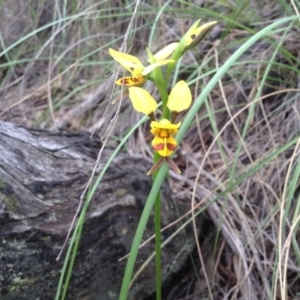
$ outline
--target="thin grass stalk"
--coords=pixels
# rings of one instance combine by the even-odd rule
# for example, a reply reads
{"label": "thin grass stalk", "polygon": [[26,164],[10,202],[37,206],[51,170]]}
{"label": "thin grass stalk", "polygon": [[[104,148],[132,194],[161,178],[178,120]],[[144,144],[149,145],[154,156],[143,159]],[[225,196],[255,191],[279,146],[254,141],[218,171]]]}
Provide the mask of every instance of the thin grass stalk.
{"label": "thin grass stalk", "polygon": [[[241,140],[238,145],[237,150],[236,150],[232,168],[229,169],[229,176],[233,181],[235,175],[236,169],[240,155],[241,150],[244,145],[243,141],[253,120],[257,103],[253,103],[249,108],[249,110],[243,131],[242,130]],[[286,29],[280,41],[268,62],[266,69],[264,73],[256,94],[254,98],[255,99],[261,97],[265,83],[269,74],[271,70],[271,67],[277,55],[281,45],[283,42],[286,35],[292,24],[286,28]]]}
{"label": "thin grass stalk", "polygon": [[[293,198],[299,182],[300,174],[300,160],[299,160],[295,167],[294,173],[292,176],[292,178],[290,186],[290,192]],[[293,249],[295,254],[298,266],[300,266],[300,253],[298,241],[296,239],[296,235],[298,231],[299,233],[299,223],[298,223],[295,228],[295,234],[293,235],[292,244]],[[296,208],[295,208],[293,217],[292,224],[295,223],[300,213],[300,196],[298,196],[298,202],[296,199]],[[298,274],[298,277],[300,277],[300,274]]]}
{"label": "thin grass stalk", "polygon": [[62,299],[65,299],[67,294],[68,288],[69,283],[71,278],[73,268],[75,261],[78,248],[81,235],[83,227],[84,221],[88,206],[84,206],[83,210],[80,216],[80,221],[76,224],[78,224],[78,228],[76,225],[77,230],[76,237],[73,244],[74,244],[73,251],[70,262],[67,275],[65,281],[64,287],[63,288]]}

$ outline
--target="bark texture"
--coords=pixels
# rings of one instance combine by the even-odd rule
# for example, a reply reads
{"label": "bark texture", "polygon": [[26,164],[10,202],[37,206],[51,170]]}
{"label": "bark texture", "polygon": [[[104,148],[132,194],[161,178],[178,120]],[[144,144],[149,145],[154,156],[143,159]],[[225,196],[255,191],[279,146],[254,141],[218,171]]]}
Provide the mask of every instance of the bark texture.
{"label": "bark texture", "polygon": [[[57,262],[56,258],[60,250],[79,202],[80,197],[91,174],[101,144],[99,140],[83,133],[73,134],[54,133],[28,129],[0,121],[0,299],[15,300],[20,299],[54,299],[63,260]],[[151,178],[145,175],[150,166],[141,158],[135,158],[120,154],[111,165],[99,186],[88,212],[68,292],[67,299],[117,299],[124,271],[126,260],[119,262],[118,259],[129,252],[138,221],[152,184]],[[172,274],[178,271],[185,261],[192,247],[192,230],[188,230],[186,234],[180,233],[163,249],[164,282],[168,281]],[[141,274],[131,289],[130,299],[142,299],[154,291],[154,266],[151,262]],[[169,188],[166,184],[162,190],[162,227],[178,218],[178,208],[181,213],[188,210],[188,205],[181,203],[174,205]],[[154,246],[152,241],[140,251],[137,264],[137,269],[153,251]],[[149,238],[153,233],[153,221],[151,218],[144,239]],[[179,226],[174,226],[163,232],[163,239],[168,238]],[[106,162],[111,152],[105,150],[100,161]],[[97,172],[103,167],[101,163]]]}

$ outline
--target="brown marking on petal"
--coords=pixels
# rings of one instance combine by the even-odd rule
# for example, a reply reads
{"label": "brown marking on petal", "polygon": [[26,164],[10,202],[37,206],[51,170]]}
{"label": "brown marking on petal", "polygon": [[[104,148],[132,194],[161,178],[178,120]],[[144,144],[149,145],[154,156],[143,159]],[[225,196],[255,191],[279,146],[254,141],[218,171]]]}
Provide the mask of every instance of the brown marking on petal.
{"label": "brown marking on petal", "polygon": [[191,36],[191,40],[192,38],[194,40],[196,36],[196,34],[192,34]]}
{"label": "brown marking on petal", "polygon": [[121,82],[123,85],[127,85],[129,82],[130,81],[126,78],[123,78],[121,81]]}
{"label": "brown marking on petal", "polygon": [[153,145],[153,148],[155,151],[159,151],[164,149],[165,145],[162,143],[158,144]]}
{"label": "brown marking on petal", "polygon": [[168,150],[173,151],[176,149],[176,145],[170,143],[166,143],[168,144],[166,145]]}

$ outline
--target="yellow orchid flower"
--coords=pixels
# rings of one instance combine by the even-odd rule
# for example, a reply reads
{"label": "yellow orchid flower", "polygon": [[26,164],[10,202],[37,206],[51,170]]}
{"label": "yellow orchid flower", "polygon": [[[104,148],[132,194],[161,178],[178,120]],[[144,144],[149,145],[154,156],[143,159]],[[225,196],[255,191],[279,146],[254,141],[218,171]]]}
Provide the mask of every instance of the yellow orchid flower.
{"label": "yellow orchid flower", "polygon": [[177,146],[177,142],[174,138],[174,133],[175,135],[178,131],[179,126],[180,128],[181,122],[174,124],[172,124],[169,120],[165,119],[163,119],[158,122],[156,121],[152,121],[150,125],[151,129],[151,132],[154,136],[154,140],[153,138],[152,145],[153,149],[161,155],[161,156],[166,157],[170,156],[175,150]]}
{"label": "yellow orchid flower", "polygon": [[181,123],[173,124],[167,119],[162,119],[158,122],[153,120],[150,125],[151,129],[150,131],[154,136],[151,144],[153,148],[161,157],[152,167],[148,172],[147,175],[154,173],[161,165],[165,161],[171,169],[177,173],[182,173],[174,161],[169,156],[176,150],[177,146],[177,142],[173,135],[177,133]]}
{"label": "yellow orchid flower", "polygon": [[200,21],[201,21],[199,18],[199,20],[195,22],[191,28],[190,28],[186,34],[186,36],[184,52],[189,50],[194,47],[202,40],[212,27],[216,25],[218,23],[215,21],[211,21],[213,22],[206,23],[199,27],[197,27]]}
{"label": "yellow orchid flower", "polygon": [[[116,84],[120,85],[133,86],[138,87],[143,85],[147,79],[147,75],[148,75],[156,68],[174,61],[172,60],[168,60],[164,59],[166,51],[162,53],[164,54],[159,54],[156,59],[157,61],[145,67],[137,57],[124,53],[116,51],[111,48],[109,50],[110,55],[121,65],[128,71],[132,74],[128,77],[123,77],[116,81]],[[163,61],[158,59],[163,58]]]}
{"label": "yellow orchid flower", "polygon": [[[166,161],[170,168],[179,174],[181,172],[175,163],[169,156],[177,149],[177,142],[174,137],[178,130],[182,122],[175,124],[167,119],[161,119],[160,121],[156,121],[154,114],[157,107],[157,103],[147,91],[139,87],[129,87],[129,98],[131,99],[134,109],[149,116],[152,120],[150,125],[151,129],[150,131],[154,136],[152,143],[153,149],[163,157],[160,160],[156,162],[147,174],[151,174],[160,167],[163,161]],[[176,114],[190,107],[192,99],[190,90],[185,81],[179,81],[171,91],[168,99],[167,106],[172,112]]]}

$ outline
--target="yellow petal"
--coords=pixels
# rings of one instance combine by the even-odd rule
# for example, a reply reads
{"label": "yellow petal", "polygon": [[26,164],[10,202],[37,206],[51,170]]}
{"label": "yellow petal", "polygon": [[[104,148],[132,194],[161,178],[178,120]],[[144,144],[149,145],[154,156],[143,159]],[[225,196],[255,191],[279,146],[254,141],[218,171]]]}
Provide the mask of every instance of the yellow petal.
{"label": "yellow petal", "polygon": [[133,74],[134,70],[135,72],[135,76],[138,71],[141,75],[141,73],[144,68],[143,64],[141,62],[137,57],[124,53],[116,51],[111,48],[109,50],[110,55],[127,70],[131,73]]}
{"label": "yellow petal", "polygon": [[196,46],[205,36],[211,28],[217,24],[217,22],[215,21],[204,24],[193,30],[190,31],[188,35],[185,42],[185,51],[186,51]]}
{"label": "yellow petal", "polygon": [[152,113],[156,110],[157,106],[156,102],[150,94],[145,89],[138,87],[130,87],[129,90],[129,96],[133,105],[134,109],[137,111],[145,114],[148,115]]}
{"label": "yellow petal", "polygon": [[177,146],[177,141],[173,138],[175,137],[171,136],[167,138],[161,138],[157,136],[155,136],[152,142],[152,146],[154,150],[164,157],[170,156],[175,150]]}
{"label": "yellow petal", "polygon": [[150,123],[150,127],[152,128],[167,129],[178,129],[180,127],[181,123],[182,122],[176,123],[178,124],[173,124],[167,119],[161,119],[161,120],[157,122],[158,121],[153,121]]}
{"label": "yellow petal", "polygon": [[191,92],[186,82],[182,80],[178,82],[177,82],[173,89],[172,89],[168,99],[167,106],[171,111],[180,112],[190,107],[192,101],[192,97]]}
{"label": "yellow petal", "polygon": [[149,65],[150,66],[145,67],[141,74],[145,76],[146,75],[150,73],[156,68],[160,66],[165,65],[171,62],[174,62],[174,60],[162,60],[164,61],[160,61]]}
{"label": "yellow petal", "polygon": [[[156,61],[158,62],[164,60],[170,56],[172,55],[172,54],[175,50],[179,44],[178,42],[175,42],[168,45],[159,51],[153,56]],[[148,61],[150,61],[149,59]]]}
{"label": "yellow petal", "polygon": [[143,85],[147,79],[146,77],[142,76],[137,78],[133,77],[124,77],[117,80],[116,83],[118,85],[132,86],[136,86],[138,87]]}

